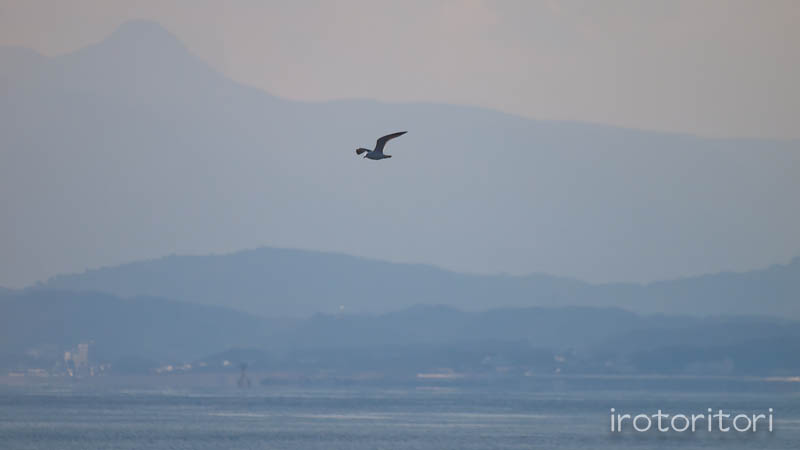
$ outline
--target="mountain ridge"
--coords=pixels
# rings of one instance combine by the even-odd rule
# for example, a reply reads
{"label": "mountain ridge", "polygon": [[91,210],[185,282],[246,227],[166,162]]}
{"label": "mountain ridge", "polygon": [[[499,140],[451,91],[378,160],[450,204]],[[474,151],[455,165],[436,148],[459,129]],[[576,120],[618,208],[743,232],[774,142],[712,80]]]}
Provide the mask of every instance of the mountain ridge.
{"label": "mountain ridge", "polygon": [[157,259],[86,271],[80,274],[58,276],[36,285],[36,288],[105,292],[121,296],[149,295],[205,304],[231,307],[261,316],[306,316],[321,312],[334,313],[340,310],[362,313],[385,313],[419,304],[437,304],[470,310],[482,310],[501,307],[556,306],[618,307],[639,313],[681,312],[694,315],[743,314],[762,314],[800,318],[800,311],[794,300],[800,291],[800,258],[794,258],[787,264],[776,264],[764,269],[739,273],[725,272],[644,284],[620,283],[594,284],[574,279],[538,274],[524,276],[463,274],[428,265],[396,263],[328,252],[263,247],[222,255],[188,256],[173,255]]}
{"label": "mountain ridge", "polygon": [[762,317],[722,316],[700,318],[683,315],[641,315],[615,308],[577,307],[493,309],[473,312],[435,305],[420,305],[383,315],[319,314],[303,319],[265,319],[220,307],[211,307],[153,297],[123,299],[108,294],[46,290],[29,290],[0,295],[0,368],[15,371],[33,369],[64,375],[64,353],[82,343],[89,343],[89,363],[93,366],[110,363],[110,374],[151,373],[157,368],[182,371],[237,371],[241,362],[254,370],[291,371],[303,377],[329,373],[377,372],[386,374],[401,373],[414,379],[417,372],[447,368],[474,373],[496,373],[495,367],[511,368],[516,377],[528,372],[541,373],[681,373],[697,374],[697,364],[704,368],[700,374],[743,375],[795,375],[799,365],[800,321]]}

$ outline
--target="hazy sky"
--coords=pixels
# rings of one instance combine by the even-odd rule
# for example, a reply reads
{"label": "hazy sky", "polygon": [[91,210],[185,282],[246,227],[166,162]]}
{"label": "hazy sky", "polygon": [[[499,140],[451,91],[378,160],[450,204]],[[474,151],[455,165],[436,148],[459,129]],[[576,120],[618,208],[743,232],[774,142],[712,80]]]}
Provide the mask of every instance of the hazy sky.
{"label": "hazy sky", "polygon": [[0,1],[0,45],[26,46],[48,55],[65,53],[103,39],[122,23],[135,17],[158,20],[198,55],[234,79],[291,99],[318,100],[359,97],[403,102],[426,101],[478,105],[535,118],[580,120],[648,129],[687,132],[706,136],[800,138],[800,87],[800,1],[537,1],[314,1],[270,2],[246,1],[12,1]]}

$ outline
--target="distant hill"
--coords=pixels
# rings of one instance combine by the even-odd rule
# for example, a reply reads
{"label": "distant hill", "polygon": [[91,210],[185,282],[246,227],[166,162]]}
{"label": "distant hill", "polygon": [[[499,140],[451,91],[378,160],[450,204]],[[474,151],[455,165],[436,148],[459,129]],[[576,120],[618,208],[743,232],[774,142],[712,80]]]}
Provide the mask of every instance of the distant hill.
{"label": "distant hill", "polygon": [[718,317],[700,318],[685,316],[639,315],[618,309],[580,307],[495,309],[479,312],[467,312],[443,306],[418,306],[382,315],[318,314],[306,319],[272,321],[226,309],[146,297],[122,299],[106,294],[40,290],[0,295],[0,368],[30,367],[51,369],[63,359],[63,352],[74,348],[78,343],[91,341],[91,357],[94,362],[110,362],[117,372],[142,372],[166,364],[180,365],[190,361],[203,370],[237,370],[241,361],[255,369],[292,370],[311,374],[326,370],[349,371],[411,372],[445,367],[474,371],[491,370],[500,365],[551,373],[554,369],[583,373],[632,372],[665,373],[710,372],[760,374],[791,374],[800,367],[800,322],[759,317]]}
{"label": "distant hill", "polygon": [[395,311],[417,304],[438,304],[471,310],[483,310],[502,307],[569,306],[618,307],[641,313],[672,313],[696,315],[756,314],[800,319],[800,257],[789,263],[751,272],[708,275],[647,284],[594,284],[546,275],[502,276],[460,274],[429,266],[382,262],[339,254],[270,248],[261,248],[224,255],[198,256],[173,256],[55,277],[39,286],[46,289],[105,292],[124,297],[145,295],[168,298],[209,305],[225,306],[265,317],[304,316],[319,312],[336,314],[342,306],[345,313],[382,313]]}
{"label": "distant hill", "polygon": [[[393,261],[422,262],[469,273],[551,273],[591,281],[657,280],[729,269],[750,270],[800,254],[800,142],[744,139],[711,139],[571,122],[533,120],[480,108],[437,104],[390,104],[366,100],[347,100],[317,103],[289,101],[232,81],[190,53],[180,41],[156,23],[133,20],[102,41],[69,54],[46,57],[24,49],[0,47],[0,230],[0,245],[2,286],[21,287],[52,275],[162,255],[219,253],[265,245],[333,251]],[[381,163],[357,159],[354,149],[373,145],[376,137],[397,130],[409,130],[386,149],[395,158]]]}
{"label": "distant hill", "polygon": [[263,345],[266,335],[271,332],[269,321],[224,308],[194,305],[152,298],[120,299],[107,294],[54,291],[37,291],[6,294],[0,293],[0,355],[19,355],[44,353],[50,355],[63,355],[63,351],[83,342],[92,341],[96,358],[111,361],[130,356],[151,358],[156,361],[189,358],[244,345]]}

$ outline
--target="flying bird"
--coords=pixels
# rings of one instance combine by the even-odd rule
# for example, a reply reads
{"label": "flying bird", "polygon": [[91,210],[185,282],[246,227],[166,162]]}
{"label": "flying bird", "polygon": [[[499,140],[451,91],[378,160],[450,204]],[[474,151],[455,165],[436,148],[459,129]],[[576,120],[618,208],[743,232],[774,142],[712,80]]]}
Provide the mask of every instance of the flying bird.
{"label": "flying bird", "polygon": [[375,160],[378,160],[386,158],[391,158],[391,155],[387,155],[383,153],[384,147],[388,141],[395,138],[407,133],[406,131],[402,131],[386,135],[378,139],[375,146],[375,150],[371,150],[364,148],[358,148],[355,153],[359,155],[366,152],[364,158]]}

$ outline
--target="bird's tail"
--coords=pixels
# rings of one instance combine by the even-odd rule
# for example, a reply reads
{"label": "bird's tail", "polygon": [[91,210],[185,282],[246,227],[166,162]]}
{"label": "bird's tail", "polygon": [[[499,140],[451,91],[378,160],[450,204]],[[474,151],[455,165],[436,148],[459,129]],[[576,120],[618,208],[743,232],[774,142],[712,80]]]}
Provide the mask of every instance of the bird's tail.
{"label": "bird's tail", "polygon": [[363,148],[359,148],[356,150],[356,154],[359,155],[360,155],[365,152],[369,152],[370,150]]}

